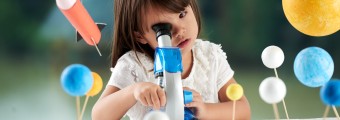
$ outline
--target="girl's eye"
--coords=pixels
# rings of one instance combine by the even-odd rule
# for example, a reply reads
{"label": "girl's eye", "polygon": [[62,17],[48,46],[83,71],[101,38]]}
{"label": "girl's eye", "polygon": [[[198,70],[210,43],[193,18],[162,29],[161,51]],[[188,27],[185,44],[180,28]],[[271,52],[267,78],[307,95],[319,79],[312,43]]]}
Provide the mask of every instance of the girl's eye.
{"label": "girl's eye", "polygon": [[187,12],[185,11],[181,11],[179,17],[180,18],[182,18],[186,16]]}

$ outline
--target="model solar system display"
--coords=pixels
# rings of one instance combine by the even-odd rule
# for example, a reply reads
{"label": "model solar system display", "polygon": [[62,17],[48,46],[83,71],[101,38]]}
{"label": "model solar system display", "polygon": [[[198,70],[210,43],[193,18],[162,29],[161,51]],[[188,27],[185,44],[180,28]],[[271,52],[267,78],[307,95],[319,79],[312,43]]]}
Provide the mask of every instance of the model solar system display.
{"label": "model solar system display", "polygon": [[[87,103],[90,96],[92,97],[98,94],[102,89],[103,83],[101,78],[97,73],[93,72],[91,72],[89,68],[83,65],[79,64],[73,64],[68,66],[63,70],[63,71],[61,75],[61,85],[64,91],[70,95],[76,97],[76,98],[77,120],[82,120],[83,114],[84,114]],[[81,113],[80,110],[80,97],[86,95],[86,97]]]}
{"label": "model solar system display", "polygon": [[340,29],[340,10],[339,8],[340,4],[340,0],[282,0],[282,4],[285,16],[292,26],[298,30],[299,31],[307,35],[314,36],[318,36],[318,37],[332,34],[336,32]]}
{"label": "model solar system display", "polygon": [[[92,97],[98,94],[102,89],[103,83],[101,78],[98,73],[92,72],[85,65],[79,64],[73,64],[66,67],[63,71],[61,77],[61,85],[65,92],[72,96],[75,96],[76,98],[77,120],[82,120],[89,97]],[[95,23],[83,5],[80,0],[56,0],[56,4],[59,9],[76,30],[76,41],[84,40],[87,44],[95,47],[100,56],[102,56],[98,46],[97,46],[101,38],[101,34],[100,30],[104,28],[107,25],[104,23]],[[80,110],[80,96],[83,96],[86,95],[85,101],[82,110]]]}
{"label": "model solar system display", "polygon": [[282,101],[283,103],[287,119],[289,119],[288,113],[284,99],[284,98],[286,94],[286,87],[284,82],[278,77],[277,68],[281,66],[284,61],[284,54],[280,47],[274,46],[267,46],[263,51],[261,55],[261,57],[263,64],[267,67],[271,69],[274,69],[275,75],[277,77],[269,77],[263,80],[260,85],[259,88],[260,98],[261,96],[262,100],[271,105],[272,103],[274,111],[276,120],[277,119],[279,119],[279,114],[277,108],[277,103],[281,102]]}
{"label": "model solar system display", "polygon": [[[308,47],[299,52],[296,57],[294,63],[294,73],[298,80],[305,86],[314,88],[321,87],[320,93],[320,97],[323,103],[327,106],[323,118],[327,117],[330,107],[332,107],[337,118],[340,119],[335,107],[340,106],[340,80],[332,79],[334,68],[334,63],[332,57],[324,49],[317,47]],[[340,0],[282,0],[282,4],[285,16],[291,25],[300,32],[310,36],[318,37],[330,35],[340,30]],[[66,67],[61,74],[61,85],[65,92],[71,96],[76,97],[77,120],[81,120],[83,116],[89,97],[97,95],[101,91],[103,84],[101,77],[97,73],[93,72],[84,65],[78,64],[73,64]],[[264,79],[259,86],[259,94],[262,100],[267,103],[273,105],[275,119],[279,119],[278,109],[276,104],[282,101],[285,111],[287,120],[289,117],[287,109],[284,99],[286,95],[287,91],[284,81],[280,79],[277,72],[277,68],[281,66],[284,60],[284,53],[279,47],[272,45],[264,49],[261,56],[263,64],[270,69],[274,69],[275,77],[269,77]],[[56,0],[57,6],[77,31],[77,41],[83,39],[88,45],[95,46],[100,56],[102,56],[97,46],[101,37],[100,31],[106,24],[95,23],[79,0]],[[167,106],[174,108],[173,111],[151,111],[145,116],[144,120],[168,120],[174,117],[168,115],[176,115],[175,110],[181,113],[180,118],[184,117],[184,102],[183,90],[180,83],[172,85],[176,87],[163,86],[168,92],[172,91],[172,95],[167,97],[171,97],[180,98],[171,102],[171,106]],[[243,89],[241,85],[237,84],[230,84],[226,90],[226,94],[229,99],[233,101],[233,109],[232,118],[235,119],[236,101],[240,99],[243,95]],[[86,95],[85,101],[82,110],[80,110],[80,96]],[[157,71],[163,74],[156,74],[163,78],[167,71]],[[167,39],[171,39],[171,37],[166,36],[160,39],[162,41]],[[162,66],[166,69],[171,66]],[[182,68],[178,68],[179,73]],[[168,42],[162,42],[163,45]],[[165,62],[159,62],[163,65]],[[168,35],[166,32],[164,35]]]}
{"label": "model solar system display", "polygon": [[[314,88],[317,87],[321,87],[320,94],[321,99],[327,107],[323,117],[326,120],[330,105],[333,109],[337,118],[340,119],[335,107],[338,106],[340,90],[340,81],[335,80],[329,81],[332,77],[334,69],[334,65],[332,57],[324,49],[317,47],[308,47],[299,52],[296,57],[294,63],[294,73],[298,80],[305,86]],[[282,0],[282,4],[285,15],[290,24],[296,29],[302,33],[310,36],[317,37],[328,36],[340,30],[340,0]],[[276,68],[280,66],[284,60],[284,55],[282,50],[276,46],[267,46],[262,53],[262,61],[266,67],[274,69],[276,77],[269,77],[262,81],[259,88],[259,92],[262,99],[269,104],[273,104],[274,111],[276,119],[280,119],[277,108],[276,103],[282,101],[283,103],[287,119],[289,119],[288,112],[284,101],[284,97],[286,94],[286,87],[283,81],[278,76]]]}

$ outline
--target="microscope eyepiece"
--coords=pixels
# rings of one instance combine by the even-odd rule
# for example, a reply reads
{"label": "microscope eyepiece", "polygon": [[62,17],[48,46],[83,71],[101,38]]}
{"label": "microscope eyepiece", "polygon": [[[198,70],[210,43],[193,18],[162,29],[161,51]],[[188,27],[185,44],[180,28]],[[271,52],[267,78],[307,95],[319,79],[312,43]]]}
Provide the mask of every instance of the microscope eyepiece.
{"label": "microscope eyepiece", "polygon": [[160,24],[153,25],[152,28],[156,33],[156,38],[158,41],[158,37],[164,35],[169,35],[171,39],[171,31],[172,27],[171,24],[167,23],[158,23]]}

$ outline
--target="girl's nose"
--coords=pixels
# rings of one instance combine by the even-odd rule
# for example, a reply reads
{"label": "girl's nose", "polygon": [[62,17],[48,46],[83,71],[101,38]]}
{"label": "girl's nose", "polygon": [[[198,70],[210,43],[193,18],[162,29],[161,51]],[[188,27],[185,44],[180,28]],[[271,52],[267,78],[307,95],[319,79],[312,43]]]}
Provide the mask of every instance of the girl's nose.
{"label": "girl's nose", "polygon": [[173,29],[172,34],[173,36],[172,37],[176,39],[183,39],[184,38],[184,34],[186,31],[186,30],[183,24],[178,24],[171,26],[173,27],[172,31]]}

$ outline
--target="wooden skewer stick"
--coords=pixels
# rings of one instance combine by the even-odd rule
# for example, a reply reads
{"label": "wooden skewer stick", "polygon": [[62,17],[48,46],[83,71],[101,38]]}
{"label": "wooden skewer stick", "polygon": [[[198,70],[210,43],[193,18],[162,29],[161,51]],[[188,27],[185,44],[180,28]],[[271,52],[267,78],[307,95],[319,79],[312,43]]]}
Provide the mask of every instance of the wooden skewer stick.
{"label": "wooden skewer stick", "polygon": [[273,107],[275,115],[275,119],[278,120],[280,119],[278,109],[276,104],[273,104]]}
{"label": "wooden skewer stick", "polygon": [[276,68],[274,68],[274,71],[277,78],[279,78],[278,75]]}
{"label": "wooden skewer stick", "polygon": [[82,111],[80,115],[80,120],[82,120],[84,112],[85,112],[85,108],[86,108],[89,97],[90,96],[86,96],[86,98],[83,106]]}
{"label": "wooden skewer stick", "polygon": [[80,99],[78,95],[76,98],[76,102],[77,116],[77,120],[79,120],[80,110]]}
{"label": "wooden skewer stick", "polygon": [[[289,120],[289,117],[288,112],[286,106],[284,98],[282,101],[285,112],[287,119]],[[278,75],[276,68],[274,68],[274,71],[277,78],[279,78]]]}
{"label": "wooden skewer stick", "polygon": [[285,102],[284,98],[282,101],[285,112],[287,119],[288,120],[289,120],[289,116],[287,110],[285,103]]}
{"label": "wooden skewer stick", "polygon": [[336,116],[338,120],[340,120],[340,118],[335,106],[332,106],[333,110],[334,111]]}
{"label": "wooden skewer stick", "polygon": [[232,120],[235,120],[235,113],[236,105],[236,101],[233,101],[233,111]]}
{"label": "wooden skewer stick", "polygon": [[327,117],[330,109],[330,106],[327,106],[324,113],[323,118],[323,120],[326,120]]}

